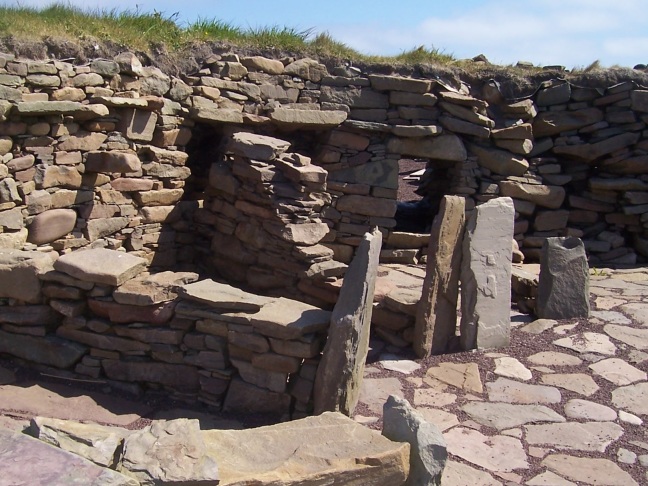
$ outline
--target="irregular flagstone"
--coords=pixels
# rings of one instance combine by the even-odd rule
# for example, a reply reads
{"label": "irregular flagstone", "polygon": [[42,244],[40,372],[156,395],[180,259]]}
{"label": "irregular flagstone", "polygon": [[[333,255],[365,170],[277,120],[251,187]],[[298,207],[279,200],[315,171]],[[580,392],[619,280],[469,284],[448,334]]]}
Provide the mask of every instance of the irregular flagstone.
{"label": "irregular flagstone", "polygon": [[609,324],[604,327],[604,332],[611,337],[628,345],[640,350],[648,349],[648,329],[640,329],[624,326]]}
{"label": "irregular flagstone", "polygon": [[584,420],[608,422],[616,420],[617,416],[616,411],[611,408],[604,405],[589,401],[580,399],[572,399],[565,403],[564,409],[565,415],[569,418]]}
{"label": "irregular flagstone", "polygon": [[514,208],[512,199],[501,197],[478,206],[467,223],[463,243],[463,255],[461,273],[461,300],[462,316],[460,325],[461,331],[461,343],[463,349],[481,349],[508,346],[510,338],[511,264],[512,259],[511,242],[513,238]]}
{"label": "irregular flagstone", "polygon": [[40,440],[82,457],[100,466],[114,468],[117,459],[115,455],[123,440],[131,432],[125,428],[104,426],[90,423],[86,424],[74,421],[55,419],[43,417],[36,417],[31,420],[30,433]]}
{"label": "irregular flagstone", "polygon": [[639,324],[645,327],[648,327],[648,304],[644,303],[629,303],[631,304],[622,305],[620,308],[622,311],[628,314]]}
{"label": "irregular flagstone", "polygon": [[527,381],[532,378],[532,374],[530,370],[526,368],[523,364],[516,359],[511,357],[495,358],[495,368],[494,373],[500,376]]}
{"label": "irregular flagstone", "polygon": [[389,370],[396,371],[400,373],[408,375],[420,368],[420,364],[416,363],[417,362],[411,360],[401,359],[397,356],[392,354],[384,354],[380,356],[378,363],[384,368]]}
{"label": "irregular flagstone", "polygon": [[644,382],[615,389],[612,393],[612,402],[616,407],[628,410],[634,414],[643,415],[648,415],[648,383]]}
{"label": "irregular flagstone", "polygon": [[462,463],[454,461],[447,461],[446,466],[443,472],[441,484],[444,486],[473,486],[477,485],[484,486],[502,486],[502,483],[496,480],[487,473]]}
{"label": "irregular flagstone", "polygon": [[414,398],[413,402],[416,407],[425,406],[443,407],[444,406],[455,402],[457,398],[456,394],[442,392],[429,388],[419,388],[414,390]]}
{"label": "irregular flagstone", "polygon": [[[633,322],[625,316],[619,312],[613,311],[597,311],[591,311],[591,317],[599,319],[605,323],[614,324],[629,325]],[[648,308],[646,311],[648,312]]]}
{"label": "irregular flagstone", "polygon": [[586,396],[590,396],[598,391],[599,387],[593,379],[588,375],[581,373],[563,374],[559,374],[548,374],[542,375],[541,380],[543,384],[563,388]]}
{"label": "irregular flagstone", "polygon": [[575,366],[579,365],[583,362],[580,358],[564,353],[548,351],[536,353],[526,358],[529,362],[537,365],[558,366]]}
{"label": "irregular flagstone", "polygon": [[468,414],[472,419],[481,424],[501,430],[511,428],[530,423],[543,422],[565,422],[565,418],[555,412],[547,407],[540,405],[517,405],[506,403],[478,402],[470,402],[462,407],[462,410]]}
{"label": "irregular flagstone", "polygon": [[543,473],[536,476],[525,483],[526,485],[531,486],[577,486],[577,484],[567,480],[550,471],[547,471]]}
{"label": "irregular flagstone", "polygon": [[495,402],[503,402],[525,404],[552,403],[559,403],[561,400],[561,393],[557,388],[549,386],[525,384],[503,378],[498,378],[495,382],[491,382],[486,385],[488,392],[489,400]]}
{"label": "irregular flagstone", "polygon": [[551,319],[538,319],[526,325],[519,329],[525,332],[533,334],[540,334],[546,330],[551,329],[559,323],[555,320]]}
{"label": "irregular flagstone", "polygon": [[383,405],[390,395],[403,396],[403,389],[400,380],[396,378],[366,378],[362,380],[360,391],[359,401],[365,405],[373,412],[377,414],[381,414]]}
{"label": "irregular flagstone", "polygon": [[382,235],[376,226],[372,233],[366,233],[362,239],[356,255],[346,272],[338,300],[330,317],[330,324],[327,341],[317,371],[314,387],[314,401],[315,413],[326,411],[341,411],[350,416],[357,404],[361,390],[364,368],[368,352],[373,301],[382,239]]}
{"label": "irregular flagstone", "polygon": [[194,301],[208,304],[213,307],[230,311],[245,312],[257,312],[265,305],[274,301],[276,299],[261,296],[244,291],[230,285],[214,281],[210,279],[206,279],[198,282],[190,283],[180,288],[179,293],[183,298]]}
{"label": "irregular flagstone", "polygon": [[133,432],[125,439],[123,452],[120,463],[120,469],[124,474],[134,477],[142,484],[206,484],[210,482],[218,484],[219,476],[217,462],[207,454],[207,450],[200,429],[199,420],[189,419],[177,419],[168,421],[155,421],[149,426]]}
{"label": "irregular flagstone", "polygon": [[77,455],[58,448],[27,435],[0,428],[0,477],[3,484],[12,485],[37,485],[60,486],[78,485],[91,486],[139,486],[137,481],[112,470],[101,467]]}
{"label": "irregular flagstone", "polygon": [[464,231],[465,219],[465,199],[455,196],[444,196],[437,216],[434,220],[428,246],[428,257],[421,298],[417,308],[414,335],[414,350],[420,358],[444,352],[450,340],[456,332],[457,306],[459,287],[459,277],[461,266],[461,239]]}
{"label": "irregular flagstone", "polygon": [[479,393],[483,393],[483,388],[477,363],[440,363],[439,366],[429,368],[426,375],[453,386],[462,389],[467,392]]}
{"label": "irregular flagstone", "polygon": [[423,416],[416,412],[406,400],[392,395],[388,399],[383,408],[383,424],[382,435],[395,442],[406,442],[410,444],[410,473],[405,484],[409,486],[416,486],[424,484],[440,484],[442,472],[448,456],[445,441],[439,429],[433,424],[426,421]]}
{"label": "irregular flagstone", "polygon": [[331,312],[294,300],[281,297],[273,300],[266,304],[256,314],[237,314],[242,317],[260,333],[270,337],[287,340],[300,338],[306,334],[324,330],[328,327],[331,316]]}
{"label": "irregular flagstone", "polygon": [[553,342],[555,345],[566,348],[571,349],[580,353],[593,353],[607,355],[612,355],[616,354],[616,347],[609,339],[606,335],[598,333],[588,332],[574,335],[559,339]]}
{"label": "irregular flagstone", "polygon": [[622,360],[617,358],[611,358],[605,360],[599,361],[589,366],[590,369],[596,374],[617,385],[627,385],[639,381],[645,381],[647,378],[647,374]]}
{"label": "irregular flagstone", "polygon": [[146,260],[127,253],[100,248],[87,250],[71,252],[58,258],[54,264],[55,269],[83,281],[109,285],[118,286],[136,276],[144,270],[147,264]]}
{"label": "irregular flagstone", "polygon": [[256,484],[261,485],[316,484],[361,486],[368,484],[380,486],[390,486],[404,483],[408,476],[410,448],[409,444],[392,442],[376,431],[369,429],[338,413],[326,412],[321,415],[265,427],[242,430],[211,430],[202,432],[209,456],[215,460],[219,468],[221,485],[233,485]]}
{"label": "irregular flagstone", "polygon": [[602,310],[609,310],[625,303],[627,303],[627,300],[620,299],[606,296],[601,296],[596,298],[595,303],[597,309]]}
{"label": "irregular flagstone", "polygon": [[636,416],[636,415],[620,410],[618,416],[620,421],[631,424],[632,425],[640,426],[643,424],[643,420]]}
{"label": "irregular flagstone", "polygon": [[426,421],[435,425],[442,431],[449,429],[459,424],[459,421],[456,415],[437,408],[417,407],[417,410]]}
{"label": "irregular flagstone", "polygon": [[560,424],[528,425],[524,427],[526,432],[525,439],[529,445],[549,445],[554,448],[572,450],[604,452],[611,443],[617,440],[623,435],[624,431],[620,425],[612,422],[588,422],[584,423],[569,422]]}
{"label": "irregular flagstone", "polygon": [[637,482],[626,472],[613,462],[607,459],[593,458],[585,458],[577,457],[561,454],[553,454],[548,456],[542,461],[542,465],[554,472],[571,480],[594,486],[639,486]]}
{"label": "irregular flagstone", "polygon": [[451,454],[458,456],[467,461],[491,471],[500,472],[508,472],[518,469],[529,469],[527,457],[522,444],[518,439],[502,435],[492,436],[486,436],[477,431],[461,427],[456,427],[445,433],[448,450]]}

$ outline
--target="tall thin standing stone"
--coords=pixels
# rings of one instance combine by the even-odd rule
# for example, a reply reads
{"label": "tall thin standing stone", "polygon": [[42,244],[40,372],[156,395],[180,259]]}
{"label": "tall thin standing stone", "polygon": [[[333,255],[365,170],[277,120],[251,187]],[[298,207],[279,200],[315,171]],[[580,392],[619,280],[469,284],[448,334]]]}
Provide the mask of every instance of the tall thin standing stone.
{"label": "tall thin standing stone", "polygon": [[417,311],[413,346],[416,353],[420,358],[442,353],[446,350],[449,340],[455,335],[457,319],[457,306],[462,249],[461,245],[465,224],[465,200],[458,196],[443,196],[438,214],[434,220],[428,245],[426,275],[423,284],[422,294]]}
{"label": "tall thin standing stone", "polygon": [[373,232],[365,234],[359,246],[355,257],[349,266],[344,278],[339,297],[332,314],[328,337],[317,372],[314,387],[314,407],[316,415],[328,411],[338,411],[350,416],[353,412],[357,404],[368,351],[370,327],[375,286],[382,240],[382,233],[376,227]]}
{"label": "tall thin standing stone", "polygon": [[566,319],[580,317],[589,317],[590,310],[589,295],[589,270],[585,248],[583,242],[577,237],[553,237],[546,239],[543,245],[541,256],[536,312],[539,318],[560,319]]}
{"label": "tall thin standing stone", "polygon": [[501,197],[490,201],[476,208],[466,225],[463,247],[463,257],[461,275],[461,300],[462,316],[460,328],[462,349],[482,349],[502,347],[509,344],[510,325],[512,241],[515,209],[511,198]]}

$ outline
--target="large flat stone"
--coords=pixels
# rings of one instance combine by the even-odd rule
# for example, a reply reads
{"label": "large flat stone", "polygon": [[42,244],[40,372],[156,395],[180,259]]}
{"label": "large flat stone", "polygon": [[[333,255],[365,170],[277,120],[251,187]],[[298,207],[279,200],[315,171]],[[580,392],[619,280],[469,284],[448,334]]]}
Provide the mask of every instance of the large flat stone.
{"label": "large flat stone", "polygon": [[525,437],[528,444],[533,445],[547,445],[553,448],[595,452],[604,452],[610,444],[620,438],[623,434],[623,429],[620,425],[610,422],[588,422],[584,423],[568,422],[556,424],[528,425],[524,427],[526,432]]}
{"label": "large flat stone", "polygon": [[554,341],[554,344],[558,346],[573,350],[580,353],[593,353],[607,355],[612,355],[616,354],[616,347],[605,334],[589,332],[583,332],[583,333],[562,338]]}
{"label": "large flat stone", "polygon": [[612,393],[612,402],[616,407],[624,409],[636,414],[643,415],[648,415],[648,383],[644,382],[617,388]]}
{"label": "large flat stone", "polygon": [[211,430],[202,432],[209,456],[215,459],[219,467],[221,486],[251,484],[262,486],[278,485],[323,484],[334,486],[358,486],[370,484],[374,486],[390,486],[404,484],[409,472],[409,444],[392,442],[375,431],[369,429],[338,413],[326,412],[321,415],[271,426],[245,430]]}
{"label": "large flat stone", "polygon": [[178,295],[176,288],[195,281],[199,278],[198,274],[191,272],[178,272],[166,271],[153,274],[149,274],[132,279],[126,282],[113,292],[113,297],[117,303],[123,304],[144,306],[157,304],[175,299]]}
{"label": "large flat stone", "polygon": [[488,396],[490,401],[526,404],[543,404],[560,403],[561,399],[561,393],[557,388],[549,386],[526,384],[503,378],[499,378],[495,382],[487,383]]}
{"label": "large flat stone", "polygon": [[596,374],[617,385],[628,385],[638,381],[646,381],[647,377],[645,372],[629,364],[624,360],[616,358],[611,358],[599,361],[589,366],[590,369]]}
{"label": "large flat stone", "polygon": [[643,350],[648,349],[648,329],[639,329],[621,325],[609,324],[604,327],[605,333],[614,339],[622,342],[636,349]]}
{"label": "large flat stone", "polygon": [[318,130],[334,128],[338,126],[347,119],[347,113],[343,111],[298,110],[297,109],[277,108],[270,113],[270,119],[276,124],[281,127],[300,129],[314,129]]}
{"label": "large flat stone", "polygon": [[591,396],[599,390],[599,387],[593,379],[589,375],[582,373],[547,373],[542,376],[542,383],[551,386],[562,388],[568,390],[587,396]]}
{"label": "large flat stone", "polygon": [[258,312],[264,306],[274,301],[275,299],[252,294],[226,284],[214,281],[210,279],[207,279],[197,282],[182,286],[179,290],[179,294],[186,299],[207,304],[215,308],[235,312]]}
{"label": "large flat stone", "polygon": [[456,427],[445,433],[448,450],[451,454],[458,456],[467,461],[490,471],[499,472],[508,472],[518,469],[528,469],[529,466],[524,448],[520,440],[512,437],[500,435],[492,436],[486,436],[477,431],[462,427]]}
{"label": "large flat stone", "polygon": [[259,333],[270,337],[287,340],[292,339],[297,339],[307,334],[324,330],[328,327],[331,313],[308,304],[293,300],[280,297],[266,304],[256,314],[236,314],[253,326]]}
{"label": "large flat stone", "polygon": [[77,455],[55,447],[23,434],[0,429],[0,476],[5,484],[10,485],[57,486],[82,485],[93,486],[139,486],[138,482],[115,471],[101,467]]}
{"label": "large flat stone", "polygon": [[193,366],[155,362],[132,362],[107,359],[102,361],[102,366],[107,376],[112,379],[128,382],[141,382],[156,383],[168,386],[180,390],[191,392],[197,391],[199,387],[199,380],[198,369]]}
{"label": "large flat stone", "polygon": [[546,207],[550,209],[556,209],[560,208],[565,198],[565,189],[560,186],[536,185],[507,180],[499,182],[500,192],[501,195],[534,203],[540,206]]}
{"label": "large flat stone", "polygon": [[147,264],[147,260],[126,253],[104,249],[90,249],[92,250],[75,251],[61,257],[55,262],[54,268],[80,280],[107,285],[118,286],[142,272]]}
{"label": "large flat stone", "polygon": [[426,375],[447,384],[463,390],[470,393],[483,393],[483,388],[477,363],[454,363],[448,362],[446,363],[440,363],[439,366],[429,368]]}
{"label": "large flat stone", "polygon": [[422,138],[391,138],[388,142],[387,147],[389,152],[404,155],[450,161],[462,161],[466,159],[467,153],[465,146],[459,137],[453,134],[443,134],[438,136]]}

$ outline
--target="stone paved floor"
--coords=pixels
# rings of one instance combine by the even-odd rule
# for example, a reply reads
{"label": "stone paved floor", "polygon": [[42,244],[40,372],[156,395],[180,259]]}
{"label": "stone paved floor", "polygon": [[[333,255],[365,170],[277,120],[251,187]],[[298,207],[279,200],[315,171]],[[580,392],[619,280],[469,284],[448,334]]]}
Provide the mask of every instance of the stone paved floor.
{"label": "stone paved floor", "polygon": [[648,416],[648,268],[591,271],[592,316],[588,319],[530,321],[530,317],[512,313],[513,328],[511,347],[499,350],[450,354],[416,361],[381,343],[374,343],[366,373],[356,419],[372,427],[381,428],[382,405],[389,394],[404,396],[423,415],[442,429],[447,442],[450,458],[444,474],[443,486],[502,485],[617,485],[622,486],[648,484],[648,428],[644,423]]}

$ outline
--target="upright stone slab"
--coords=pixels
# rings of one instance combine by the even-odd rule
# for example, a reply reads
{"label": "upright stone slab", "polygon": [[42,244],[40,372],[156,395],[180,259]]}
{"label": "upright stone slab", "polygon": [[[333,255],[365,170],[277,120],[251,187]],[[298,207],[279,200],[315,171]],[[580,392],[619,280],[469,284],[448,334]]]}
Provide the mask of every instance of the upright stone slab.
{"label": "upright stone slab", "polygon": [[462,288],[461,292],[462,316],[460,328],[461,332],[461,344],[464,349],[479,349],[503,347],[509,345],[511,293],[511,269],[513,229],[515,212],[512,199],[505,197],[492,200],[476,208],[466,226],[463,245],[463,257],[461,273]]}
{"label": "upright stone slab", "polygon": [[566,319],[580,317],[589,317],[590,310],[589,297],[589,269],[584,244],[578,237],[553,237],[545,240],[541,253],[539,283],[536,310],[538,317],[553,319]]}
{"label": "upright stone slab", "polygon": [[314,389],[314,406],[316,415],[326,411],[339,411],[350,416],[357,405],[368,349],[372,309],[375,285],[382,239],[382,233],[376,228],[372,232],[365,234],[358,248],[356,256],[347,270],[342,287],[331,317],[328,338],[317,372]]}
{"label": "upright stone slab", "polygon": [[443,353],[446,349],[448,342],[455,334],[457,317],[457,304],[461,263],[461,239],[463,235],[465,223],[465,200],[457,196],[444,196],[433,224],[428,247],[428,259],[422,294],[417,311],[413,347],[419,357],[424,358],[430,355]]}
{"label": "upright stone slab", "polygon": [[395,442],[406,442],[410,444],[410,473],[404,486],[435,485],[440,485],[443,471],[448,455],[445,441],[441,432],[434,424],[426,422],[420,414],[412,408],[408,401],[394,395],[390,395],[383,407],[383,426],[382,435]]}

